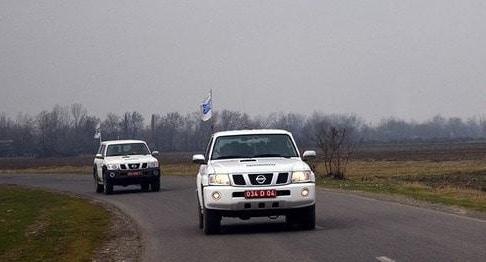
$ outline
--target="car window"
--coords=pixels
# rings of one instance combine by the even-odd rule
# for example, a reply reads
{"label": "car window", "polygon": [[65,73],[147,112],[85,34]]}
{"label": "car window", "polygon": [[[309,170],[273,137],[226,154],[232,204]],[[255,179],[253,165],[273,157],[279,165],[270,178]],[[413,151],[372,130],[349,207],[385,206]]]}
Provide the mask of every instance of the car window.
{"label": "car window", "polygon": [[128,143],[126,144],[119,144],[109,145],[107,148],[106,156],[114,156],[133,155],[145,155],[150,154],[150,153],[145,143]]}
{"label": "car window", "polygon": [[248,135],[226,136],[218,137],[215,142],[211,158],[213,160],[221,159],[242,158],[271,157],[297,157],[298,155],[292,140],[287,134],[259,134],[257,135]]}

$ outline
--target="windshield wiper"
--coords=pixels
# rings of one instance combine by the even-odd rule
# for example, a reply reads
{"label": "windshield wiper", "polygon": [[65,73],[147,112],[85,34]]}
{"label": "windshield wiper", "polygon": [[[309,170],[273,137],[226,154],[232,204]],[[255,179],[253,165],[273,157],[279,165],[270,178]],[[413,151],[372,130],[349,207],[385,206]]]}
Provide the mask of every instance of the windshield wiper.
{"label": "windshield wiper", "polygon": [[290,156],[286,156],[278,154],[262,154],[258,155],[254,155],[253,158],[254,158],[263,157],[261,158],[268,157],[277,157],[290,158]]}

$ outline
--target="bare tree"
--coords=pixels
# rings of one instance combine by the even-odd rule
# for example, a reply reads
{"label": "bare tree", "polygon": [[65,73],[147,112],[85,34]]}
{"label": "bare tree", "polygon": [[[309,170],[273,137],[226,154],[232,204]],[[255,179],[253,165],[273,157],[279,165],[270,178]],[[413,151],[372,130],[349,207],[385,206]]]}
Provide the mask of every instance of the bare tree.
{"label": "bare tree", "polygon": [[321,151],[323,160],[325,167],[325,175],[337,179],[345,179],[346,170],[351,156],[355,148],[357,139],[355,138],[354,133],[360,128],[361,122],[356,116],[340,116],[336,115],[330,116],[326,116],[315,114],[308,120],[306,130],[310,130],[312,138]]}
{"label": "bare tree", "polygon": [[113,113],[109,113],[105,119],[101,124],[100,128],[102,133],[102,138],[105,140],[114,140],[119,138],[120,134],[120,125],[121,127],[120,121],[120,117],[117,115]]}
{"label": "bare tree", "polygon": [[135,139],[142,138],[143,134],[144,124],[144,119],[142,115],[138,112],[134,111],[135,112],[127,112],[125,113],[123,118],[120,123],[121,133],[124,139]]}

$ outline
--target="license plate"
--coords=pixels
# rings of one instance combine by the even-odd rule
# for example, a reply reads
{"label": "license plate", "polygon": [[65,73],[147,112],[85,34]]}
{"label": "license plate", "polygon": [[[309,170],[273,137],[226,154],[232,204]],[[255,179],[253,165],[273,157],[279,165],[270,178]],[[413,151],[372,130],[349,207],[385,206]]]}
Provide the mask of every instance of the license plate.
{"label": "license plate", "polygon": [[245,197],[246,199],[263,198],[275,198],[277,195],[277,191],[274,189],[270,189],[266,190],[249,190],[244,192]]}
{"label": "license plate", "polygon": [[126,175],[131,176],[140,176],[141,174],[141,172],[128,172],[128,174]]}

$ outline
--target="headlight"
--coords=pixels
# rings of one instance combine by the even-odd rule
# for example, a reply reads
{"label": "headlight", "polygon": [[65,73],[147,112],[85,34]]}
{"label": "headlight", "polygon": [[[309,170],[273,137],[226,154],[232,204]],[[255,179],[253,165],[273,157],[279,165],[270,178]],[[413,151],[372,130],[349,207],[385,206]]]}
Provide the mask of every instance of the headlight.
{"label": "headlight", "polygon": [[120,169],[119,164],[107,164],[106,166],[108,170],[116,170]]}
{"label": "headlight", "polygon": [[155,162],[148,162],[147,167],[150,168],[155,168],[159,167],[159,162],[157,161],[153,161]]}
{"label": "headlight", "polygon": [[228,174],[210,174],[208,178],[208,181],[209,185],[230,185],[230,180]]}
{"label": "headlight", "polygon": [[314,182],[314,176],[312,172],[313,171],[296,171],[292,173],[292,182],[294,183],[313,182]]}

